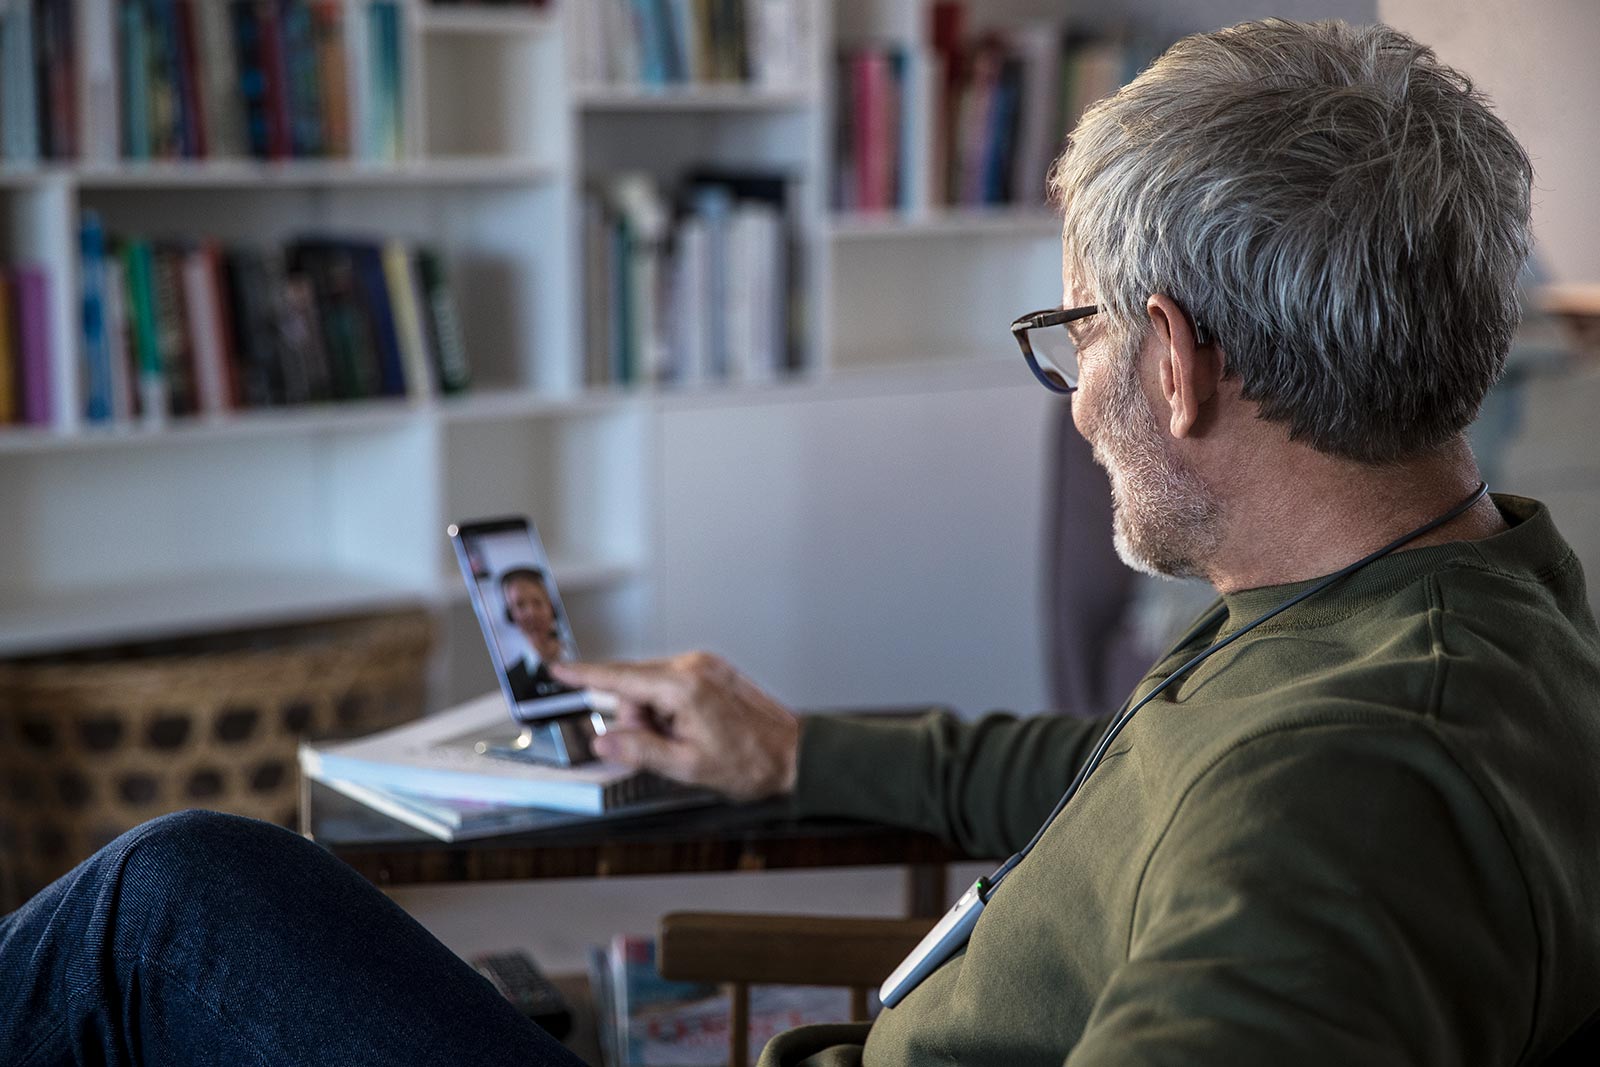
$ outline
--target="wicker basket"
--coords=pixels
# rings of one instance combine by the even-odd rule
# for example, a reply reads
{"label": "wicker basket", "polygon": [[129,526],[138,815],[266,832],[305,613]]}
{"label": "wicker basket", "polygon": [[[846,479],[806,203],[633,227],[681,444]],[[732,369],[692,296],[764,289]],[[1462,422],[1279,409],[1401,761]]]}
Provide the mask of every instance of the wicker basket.
{"label": "wicker basket", "polygon": [[433,628],[427,613],[418,611],[0,664],[0,914],[16,905],[123,831],[161,813],[198,806],[294,825],[298,793],[297,743],[302,739],[359,735],[421,715]]}

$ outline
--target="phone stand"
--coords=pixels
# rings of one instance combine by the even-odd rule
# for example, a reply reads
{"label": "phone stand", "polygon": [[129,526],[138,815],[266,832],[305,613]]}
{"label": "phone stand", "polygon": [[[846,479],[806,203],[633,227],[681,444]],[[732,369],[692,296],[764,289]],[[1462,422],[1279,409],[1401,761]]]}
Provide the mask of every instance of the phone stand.
{"label": "phone stand", "polygon": [[565,767],[594,762],[592,743],[596,736],[605,732],[605,721],[598,710],[583,710],[574,713],[522,725],[521,732],[511,739],[485,739],[476,743],[475,748],[479,753],[495,757]]}

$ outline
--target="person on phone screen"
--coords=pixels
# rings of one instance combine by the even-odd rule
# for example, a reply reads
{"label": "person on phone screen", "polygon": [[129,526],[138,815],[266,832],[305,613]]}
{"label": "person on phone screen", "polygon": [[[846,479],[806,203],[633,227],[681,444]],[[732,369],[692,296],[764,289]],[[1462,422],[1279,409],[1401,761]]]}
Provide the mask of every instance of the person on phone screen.
{"label": "person on phone screen", "polygon": [[554,679],[549,673],[548,664],[562,661],[565,655],[560,618],[542,571],[533,567],[517,567],[502,573],[499,581],[508,619],[525,639],[527,647],[523,657],[513,662],[507,657],[507,677],[515,701],[521,702],[567,692],[569,687]]}

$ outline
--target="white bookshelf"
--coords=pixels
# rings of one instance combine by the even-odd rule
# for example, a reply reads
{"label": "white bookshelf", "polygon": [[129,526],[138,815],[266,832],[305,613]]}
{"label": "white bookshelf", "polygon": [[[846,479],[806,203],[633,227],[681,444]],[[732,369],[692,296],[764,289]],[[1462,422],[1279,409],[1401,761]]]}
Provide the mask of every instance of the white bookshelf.
{"label": "white bookshelf", "polygon": [[[773,402],[989,387],[1012,376],[998,369],[1012,316],[1059,300],[1057,223],[1046,208],[949,210],[922,203],[900,216],[837,218],[828,206],[832,169],[831,59],[842,42],[879,32],[916,46],[929,0],[804,0],[815,34],[802,58],[803,83],[778,87],[721,84],[653,91],[627,85],[578,85],[569,65],[577,29],[571,1],[548,12],[406,4],[402,49],[406,90],[404,157],[388,164],[325,160],[124,163],[107,160],[0,170],[0,260],[36,262],[49,268],[57,413],[51,428],[0,431],[0,657],[422,603],[445,621],[439,702],[484,686],[482,649],[442,534],[448,521],[521,512],[539,520],[587,654],[626,655],[652,647],[651,591],[658,577],[658,431],[661,421]],[[94,209],[110,232],[270,243],[312,230],[395,236],[441,249],[461,311],[475,386],[464,396],[377,400],[102,427],[81,420],[77,236],[81,213]],[[630,168],[668,180],[700,163],[781,170],[797,183],[807,345],[801,373],[773,383],[584,389],[579,205],[585,178]]]}
{"label": "white bookshelf", "polygon": [[810,110],[817,106],[815,95],[803,90],[775,90],[735,85],[714,85],[652,89],[600,85],[579,87],[575,97],[577,106],[583,111],[648,112],[777,112]]}

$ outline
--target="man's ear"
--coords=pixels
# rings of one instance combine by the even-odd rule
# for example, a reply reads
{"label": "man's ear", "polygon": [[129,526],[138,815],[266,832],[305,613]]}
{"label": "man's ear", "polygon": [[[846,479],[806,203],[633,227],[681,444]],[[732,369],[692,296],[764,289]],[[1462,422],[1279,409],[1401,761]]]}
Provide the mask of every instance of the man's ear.
{"label": "man's ear", "polygon": [[1174,438],[1184,438],[1195,434],[1204,421],[1207,406],[1217,393],[1222,371],[1220,355],[1214,346],[1199,346],[1189,318],[1175,301],[1163,294],[1154,294],[1146,301],[1154,342],[1158,349],[1160,382],[1169,413],[1169,430]]}

